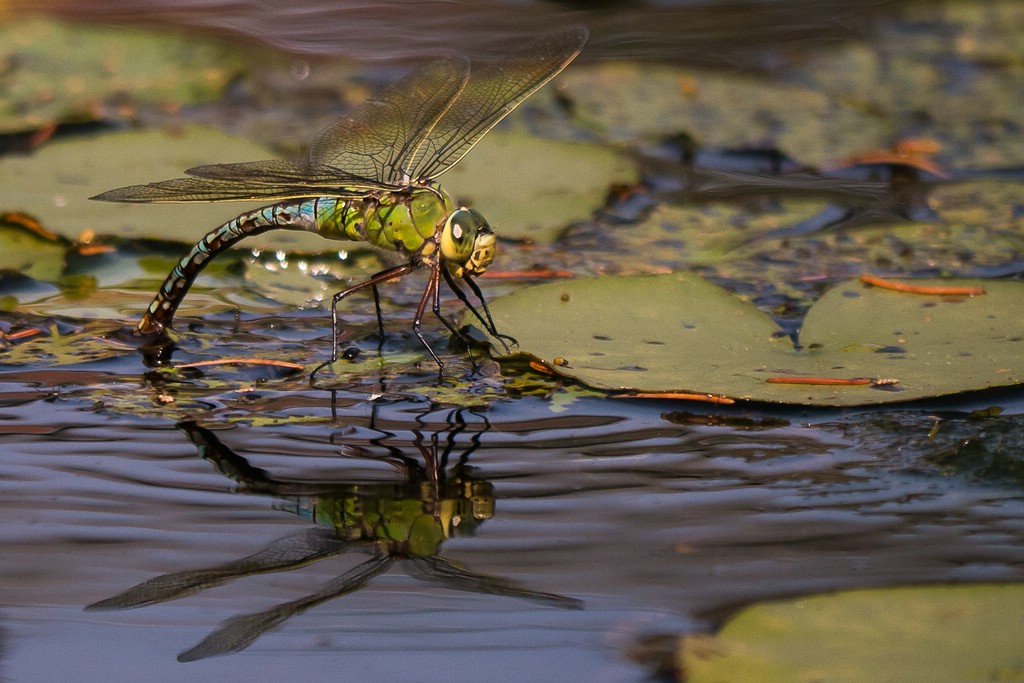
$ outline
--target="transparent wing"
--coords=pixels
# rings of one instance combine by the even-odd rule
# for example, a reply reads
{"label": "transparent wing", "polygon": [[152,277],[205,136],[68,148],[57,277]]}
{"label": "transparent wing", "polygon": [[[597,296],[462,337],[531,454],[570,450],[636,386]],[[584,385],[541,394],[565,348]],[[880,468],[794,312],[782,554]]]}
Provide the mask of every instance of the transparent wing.
{"label": "transparent wing", "polygon": [[556,75],[579,54],[588,37],[588,30],[583,27],[576,27],[549,35],[499,62],[474,70],[462,91],[433,127],[422,143],[405,162],[405,169],[414,180],[430,180],[438,177],[459,161],[488,131],[522,102]]}
{"label": "transparent wing", "polygon": [[175,599],[240,578],[265,573],[285,571],[308,565],[321,559],[356,549],[356,543],[342,541],[332,532],[325,528],[305,529],[276,540],[258,552],[238,560],[207,568],[162,575],[141,583],[118,595],[86,606],[87,611],[134,608]]}
{"label": "transparent wing", "polygon": [[406,185],[401,162],[418,147],[467,82],[470,64],[465,57],[454,56],[429,63],[387,88],[379,98],[370,100],[319,134],[313,142],[308,164],[276,160],[202,166],[187,170],[189,177],[115,189],[91,198],[103,201],[140,203],[275,200],[323,196],[352,197],[374,189],[396,190]]}
{"label": "transparent wing", "polygon": [[266,186],[213,181],[199,178],[181,178],[142,185],[130,186],[113,190],[91,197],[92,200],[128,203],[163,203],[241,201],[272,201],[315,197],[327,195],[346,197],[366,195],[366,190],[340,189],[327,192],[307,185],[297,186]]}
{"label": "transparent wing", "polygon": [[313,187],[359,187],[371,189],[381,188],[390,190],[394,186],[350,173],[346,170],[325,166],[279,160],[208,165],[191,168],[185,171],[186,175],[212,180],[254,184],[287,186],[306,185]]}
{"label": "transparent wing", "polygon": [[405,565],[411,575],[421,580],[439,584],[451,589],[486,594],[501,595],[525,599],[561,608],[574,609],[582,609],[583,603],[577,599],[556,594],[526,589],[504,578],[476,573],[456,563],[438,556],[409,558]]}
{"label": "transparent wing", "polygon": [[428,63],[389,87],[377,98],[370,100],[320,133],[313,142],[310,152],[310,165],[343,169],[350,174],[385,183],[400,183],[405,179],[404,162],[412,156],[465,86],[469,76],[469,60],[462,56],[455,55]]}
{"label": "transparent wing", "polygon": [[336,169],[277,160],[202,166],[185,171],[192,177],[182,178],[120,188],[94,196],[93,200],[134,203],[240,201],[260,200],[265,201],[324,196],[354,197],[376,189],[394,190],[399,187],[370,180]]}

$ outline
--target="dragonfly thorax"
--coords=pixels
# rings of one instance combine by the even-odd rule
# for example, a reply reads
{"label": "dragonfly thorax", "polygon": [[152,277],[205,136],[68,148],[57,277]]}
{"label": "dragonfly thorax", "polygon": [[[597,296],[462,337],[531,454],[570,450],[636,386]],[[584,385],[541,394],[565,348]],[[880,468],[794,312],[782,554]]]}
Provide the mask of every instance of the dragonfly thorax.
{"label": "dragonfly thorax", "polygon": [[476,210],[463,207],[451,213],[447,219],[442,231],[440,245],[441,254],[450,273],[455,277],[474,276],[482,274],[493,261],[496,254],[496,237],[484,217]]}

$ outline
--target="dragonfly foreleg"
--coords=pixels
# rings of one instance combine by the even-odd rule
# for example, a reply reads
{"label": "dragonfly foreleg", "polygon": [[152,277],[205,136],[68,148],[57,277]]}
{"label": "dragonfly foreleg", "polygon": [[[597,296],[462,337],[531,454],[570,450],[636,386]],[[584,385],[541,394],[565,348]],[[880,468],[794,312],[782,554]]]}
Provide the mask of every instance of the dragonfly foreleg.
{"label": "dragonfly foreleg", "polygon": [[481,304],[483,315],[479,312],[459,286],[453,276],[445,270],[443,274],[449,287],[485,328],[490,335],[502,343],[506,354],[511,353],[509,343],[518,347],[518,341],[512,336],[499,333],[494,322],[482,292],[476,283],[468,275],[462,278],[468,285]]}
{"label": "dragonfly foreleg", "polygon": [[[432,277],[431,281],[433,289],[433,302],[432,309],[436,317],[442,322],[452,335],[461,340],[468,348],[472,343],[472,339],[460,330],[441,313],[440,307],[439,284],[440,278],[436,277]],[[463,293],[454,288],[462,301],[472,309],[472,305],[467,300]],[[451,287],[452,284],[449,278],[448,271],[442,267],[439,267],[440,272],[444,274]],[[475,369],[476,366],[475,360],[470,352],[469,357]]]}

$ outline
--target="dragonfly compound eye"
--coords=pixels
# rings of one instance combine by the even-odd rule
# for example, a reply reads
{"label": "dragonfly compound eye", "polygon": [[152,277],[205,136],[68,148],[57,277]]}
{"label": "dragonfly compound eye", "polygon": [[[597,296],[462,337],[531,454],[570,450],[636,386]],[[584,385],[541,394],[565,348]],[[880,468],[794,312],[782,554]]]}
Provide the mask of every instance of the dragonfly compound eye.
{"label": "dragonfly compound eye", "polygon": [[451,264],[464,265],[473,255],[478,234],[482,231],[491,232],[488,224],[480,213],[473,209],[461,208],[451,213],[442,232],[440,245],[443,258]]}

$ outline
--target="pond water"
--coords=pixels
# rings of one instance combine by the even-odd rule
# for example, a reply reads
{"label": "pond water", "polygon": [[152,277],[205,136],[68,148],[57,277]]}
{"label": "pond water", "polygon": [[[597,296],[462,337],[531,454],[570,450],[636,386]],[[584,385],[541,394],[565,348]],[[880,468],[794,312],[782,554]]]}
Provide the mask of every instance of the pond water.
{"label": "pond water", "polygon": [[[410,401],[347,401],[316,391],[258,392],[249,398],[267,423],[209,431],[190,423],[120,414],[95,401],[75,398],[75,372],[36,372],[0,376],[2,413],[4,588],[2,674],[9,680],[214,680],[287,676],[310,680],[409,677],[420,680],[492,678],[498,680],[630,680],[642,677],[644,667],[630,661],[651,639],[707,627],[752,601],[852,587],[1024,579],[1024,500],[1017,481],[934,460],[981,428],[967,416],[936,407],[856,415],[747,410],[681,411],[679,405],[583,399],[561,412],[540,398],[496,403],[488,409],[441,409]],[[410,556],[440,557],[490,581],[429,581],[401,558],[363,587],[302,610],[285,605],[331,588],[330,581],[367,561],[373,533],[345,527],[360,553],[348,555],[314,530],[341,523],[335,509],[396,511],[404,500],[418,510],[451,509],[446,536],[420,545]],[[175,660],[233,618],[281,607],[275,631],[245,625],[255,642],[240,654],[181,664]],[[121,595],[133,586],[168,573],[185,595],[162,603],[160,588],[143,596],[136,610],[83,611],[83,607]],[[424,467],[432,456],[448,474],[433,485]],[[307,566],[252,574],[300,558],[312,558]],[[109,375],[111,392],[132,390],[127,378]],[[410,553],[409,547],[381,544],[378,553]],[[925,439],[931,425],[942,419],[941,437]],[[228,564],[223,572],[181,575]],[[229,564],[271,548],[247,564]],[[507,594],[510,581],[529,594]]]}
{"label": "pond water", "polygon": [[[490,299],[550,277],[698,271],[771,315],[794,338],[807,307],[834,283],[862,274],[1021,278],[1024,144],[1017,37],[1024,35],[1024,13],[1013,3],[765,2],[755,14],[725,2],[661,2],[623,9],[612,3],[400,3],[325,3],[105,2],[52,4],[53,13],[105,24],[139,23],[244,38],[239,71],[211,101],[132,103],[122,84],[86,109],[97,119],[59,129],[51,146],[23,133],[3,137],[0,180],[19,189],[0,209],[38,215],[46,227],[75,240],[43,239],[27,217],[4,215],[0,270],[0,681],[361,680],[631,681],[683,675],[673,663],[680,635],[713,631],[749,604],[851,588],[1024,582],[1024,399],[1019,388],[976,392],[905,405],[841,409],[613,398],[512,362],[471,361],[432,319],[423,329],[448,366],[441,380],[407,325],[424,286],[415,276],[381,289],[389,336],[379,345],[372,298],[355,296],[342,310],[344,348],[357,351],[314,387],[308,373],[331,353],[325,294],[382,267],[370,249],[290,257],[270,251],[218,257],[182,307],[173,359],[140,348],[133,326],[172,263],[211,225],[191,216],[171,232],[166,219],[56,211],[118,183],[87,173],[93,159],[142,158],[145,183],[152,163],[180,170],[193,163],[112,128],[130,122],[187,147],[197,121],[286,152],[394,72],[326,60],[413,61],[457,47],[475,57],[495,50],[483,28],[529,17],[511,36],[569,20],[590,26],[593,41],[581,58],[507,127],[530,132],[495,154],[481,144],[465,161],[496,191],[478,204],[490,216],[507,194],[499,269],[522,275],[480,281]],[[548,180],[513,188],[515,147],[569,141],[613,151],[637,168],[632,181],[596,180],[603,206],[559,194],[575,213],[532,227]],[[941,140],[940,154],[925,144],[838,163],[849,155],[915,137]],[[45,156],[85,131],[98,142],[69,161]],[[540,165],[599,164],[582,145]],[[225,364],[238,357],[298,363]],[[388,41],[349,40],[388,32]],[[32,61],[9,60],[14,73]]]}

